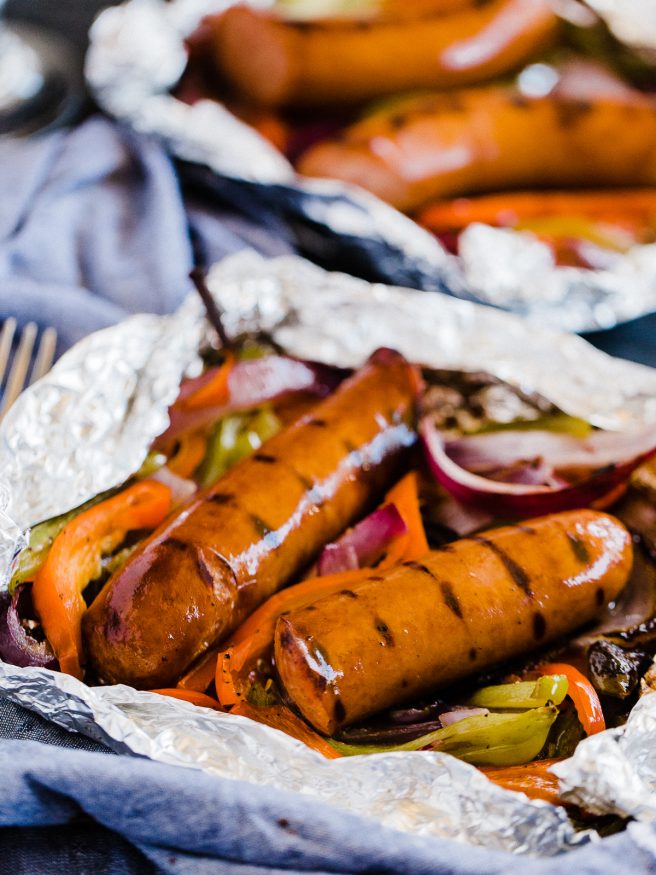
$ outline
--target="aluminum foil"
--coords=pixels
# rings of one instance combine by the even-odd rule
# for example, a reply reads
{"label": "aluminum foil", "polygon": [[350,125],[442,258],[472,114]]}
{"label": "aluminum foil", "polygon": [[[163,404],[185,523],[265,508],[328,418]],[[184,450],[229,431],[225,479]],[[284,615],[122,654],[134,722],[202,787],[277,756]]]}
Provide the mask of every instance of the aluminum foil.
{"label": "aluminum foil", "polygon": [[[43,669],[21,669],[0,662],[0,694],[70,730],[79,731],[122,752],[300,792],[406,832],[452,838],[497,849],[548,857],[595,838],[593,834],[575,832],[563,809],[497,788],[475,769],[439,752],[401,753],[328,761],[280,732],[239,717],[219,714],[123,686],[89,688],[72,677]],[[356,365],[379,344],[394,345],[428,366],[495,374],[527,393],[535,393],[565,409],[617,428],[655,421],[656,371],[611,359],[575,337],[532,328],[515,316],[453,299],[367,283],[339,274],[329,274],[293,256],[269,261],[253,253],[240,253],[213,268],[209,284],[224,313],[227,332],[265,331],[290,352],[335,364]],[[198,351],[208,338],[200,303],[194,294],[173,317],[139,316],[86,338],[19,400],[0,427],[0,470],[3,476],[4,516],[0,521],[0,544],[9,545],[8,556],[19,547],[23,527],[60,512],[125,479],[138,468],[153,437],[167,425],[166,411],[182,375],[198,365]],[[613,811],[605,787],[625,784],[616,733],[606,733],[589,743],[609,739],[602,772],[588,759],[567,781],[568,792],[588,794]],[[627,741],[621,751],[640,767],[652,762],[645,739],[651,724],[633,722],[639,730],[626,739],[643,739],[640,755],[637,742]],[[623,811],[648,798],[643,770],[638,773],[642,783],[624,787]],[[652,694],[641,702],[639,714],[656,713]]]}
{"label": "aluminum foil", "polygon": [[[385,281],[441,292],[507,309],[559,330],[581,332],[607,328],[656,310],[656,246],[640,246],[617,258],[608,270],[596,271],[555,266],[549,247],[529,235],[481,226],[467,230],[461,238],[462,258],[449,255],[431,234],[368,192],[338,181],[308,179],[296,175],[287,160],[262,136],[232,115],[218,102],[204,99],[190,106],[170,95],[186,65],[184,41],[205,14],[227,7],[231,0],[132,0],[103,11],[91,29],[86,77],[97,101],[106,111],[140,131],[158,136],[175,156],[206,166],[221,176],[259,187],[259,196],[285,202],[285,209],[336,234]],[[594,0],[601,14],[612,14],[613,27],[625,21],[624,3],[613,0]],[[535,88],[536,75],[519,76],[519,87]],[[557,85],[558,73],[550,67],[550,88]],[[651,39],[648,28],[642,28],[643,42]],[[548,65],[532,65],[538,75]],[[634,10],[647,0],[638,0],[630,5]],[[262,0],[253,5],[268,6],[272,3]],[[552,0],[558,9],[563,0]]]}

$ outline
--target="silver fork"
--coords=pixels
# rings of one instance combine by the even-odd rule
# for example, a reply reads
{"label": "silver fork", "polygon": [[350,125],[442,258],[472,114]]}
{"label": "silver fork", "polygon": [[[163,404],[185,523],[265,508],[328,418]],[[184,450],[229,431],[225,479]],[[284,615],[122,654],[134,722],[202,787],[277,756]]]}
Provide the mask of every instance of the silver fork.
{"label": "silver fork", "polygon": [[57,338],[56,330],[52,327],[45,328],[39,338],[37,324],[31,321],[23,329],[19,336],[10,369],[8,366],[17,326],[16,319],[12,317],[6,319],[0,332],[0,385],[5,385],[0,408],[0,421],[26,386],[30,385],[49,371],[53,363]]}

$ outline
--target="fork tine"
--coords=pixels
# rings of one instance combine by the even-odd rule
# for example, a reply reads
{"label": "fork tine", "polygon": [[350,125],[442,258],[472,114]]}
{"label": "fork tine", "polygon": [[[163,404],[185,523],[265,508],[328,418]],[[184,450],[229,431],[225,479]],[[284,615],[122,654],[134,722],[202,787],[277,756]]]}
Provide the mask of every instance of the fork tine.
{"label": "fork tine", "polygon": [[30,378],[30,385],[43,376],[49,371],[52,366],[54,358],[57,339],[57,333],[54,327],[47,327],[41,336]]}
{"label": "fork tine", "polygon": [[0,336],[0,385],[4,377],[16,327],[16,319],[12,317],[8,317],[4,322]]}
{"label": "fork tine", "polygon": [[23,329],[8,378],[0,414],[0,420],[5,415],[24,387],[38,328],[34,322],[30,322]]}

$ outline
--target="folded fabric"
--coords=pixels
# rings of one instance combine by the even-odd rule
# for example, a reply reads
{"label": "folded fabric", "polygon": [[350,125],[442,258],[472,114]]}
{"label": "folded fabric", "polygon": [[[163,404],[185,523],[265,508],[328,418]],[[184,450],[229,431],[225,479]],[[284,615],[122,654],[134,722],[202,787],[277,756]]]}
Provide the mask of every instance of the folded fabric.
{"label": "folded fabric", "polygon": [[57,749],[35,743],[0,741],[0,770],[3,776],[3,792],[0,798],[0,827],[67,825],[85,815],[127,839],[163,872],[196,875],[225,872],[362,873],[403,873],[407,875],[464,875],[525,873],[529,865],[533,875],[553,875],[566,869],[585,875],[613,870],[652,873],[656,864],[656,838],[650,829],[642,825],[600,843],[589,844],[565,857],[533,860],[432,838],[416,837],[394,831],[294,793],[214,777],[198,771],[163,765],[140,759]]}
{"label": "folded fabric", "polygon": [[109,325],[136,311],[172,312],[190,288],[188,277],[198,251],[209,262],[249,245],[271,255],[292,251],[283,233],[273,235],[196,194],[185,203],[173,163],[158,143],[120,126],[98,115],[78,127],[27,140],[0,139],[0,320],[12,315],[22,323],[33,319],[43,326],[54,325],[60,338],[59,353],[89,332]]}

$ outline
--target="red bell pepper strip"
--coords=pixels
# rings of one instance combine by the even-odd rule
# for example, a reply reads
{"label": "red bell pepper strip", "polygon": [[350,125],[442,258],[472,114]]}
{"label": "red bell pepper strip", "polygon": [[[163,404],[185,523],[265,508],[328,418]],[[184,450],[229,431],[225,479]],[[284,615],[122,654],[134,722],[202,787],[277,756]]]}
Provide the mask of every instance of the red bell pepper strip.
{"label": "red bell pepper strip", "polygon": [[564,675],[568,681],[568,696],[572,699],[580,721],[588,737],[604,730],[606,726],[601,704],[597,693],[588,679],[575,667],[566,663],[549,663],[539,666],[538,671],[544,675]]}

